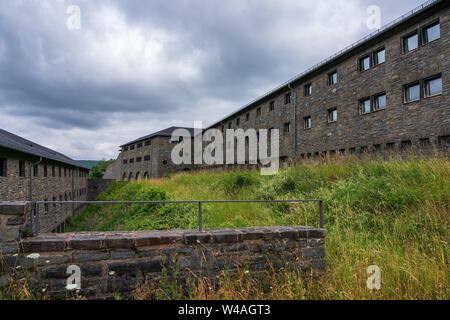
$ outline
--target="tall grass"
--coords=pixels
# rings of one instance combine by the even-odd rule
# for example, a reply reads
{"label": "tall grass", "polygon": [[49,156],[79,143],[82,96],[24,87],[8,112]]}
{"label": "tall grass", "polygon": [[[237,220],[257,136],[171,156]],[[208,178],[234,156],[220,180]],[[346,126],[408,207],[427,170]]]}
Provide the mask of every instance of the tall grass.
{"label": "tall grass", "polygon": [[[380,160],[359,161],[350,159],[336,163],[310,163],[286,169],[271,177],[262,176],[256,171],[199,173],[195,174],[181,174],[159,180],[128,183],[116,183],[105,193],[100,196],[100,200],[164,200],[249,199],[323,199],[325,215],[327,275],[317,281],[309,281],[290,271],[267,272],[263,284],[241,272],[231,280],[223,280],[219,290],[208,290],[208,285],[204,283],[190,298],[271,299],[449,299],[448,244],[449,237],[450,165],[446,159],[435,158],[426,160],[417,159],[384,161]],[[70,222],[70,230],[119,230],[193,228],[197,226],[195,205],[116,206],[92,207]],[[234,204],[208,204],[203,207],[204,227],[260,226],[265,225],[302,225],[319,226],[318,206],[310,204]],[[366,269],[371,265],[380,266],[382,274],[382,286],[380,290],[370,291],[366,285],[367,276]]]}

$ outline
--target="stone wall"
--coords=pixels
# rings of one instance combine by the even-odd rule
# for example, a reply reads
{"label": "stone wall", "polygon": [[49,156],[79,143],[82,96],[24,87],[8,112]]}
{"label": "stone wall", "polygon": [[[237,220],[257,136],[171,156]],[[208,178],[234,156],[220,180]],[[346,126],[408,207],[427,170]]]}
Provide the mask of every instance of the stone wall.
{"label": "stone wall", "polygon": [[254,227],[250,228],[216,229],[200,231],[194,230],[84,233],[44,234],[34,238],[23,239],[20,243],[12,242],[0,244],[0,251],[3,257],[3,269],[2,282],[6,283],[7,272],[26,270],[34,281],[36,290],[44,291],[54,298],[64,298],[71,293],[66,289],[69,265],[79,267],[81,272],[81,289],[78,293],[89,298],[107,298],[115,296],[132,297],[136,286],[144,284],[158,286],[164,270],[171,274],[175,271],[178,280],[182,283],[194,275],[214,280],[224,272],[234,273],[239,266],[258,273],[271,265],[276,268],[289,267],[323,273],[325,269],[325,251],[324,242],[326,230],[307,227]]}
{"label": "stone wall", "polygon": [[[87,200],[88,187],[87,182],[88,169],[79,168],[62,163],[46,159],[43,159],[41,163],[37,165],[37,173],[32,178],[33,201],[65,201],[76,200],[83,201]],[[34,163],[39,162],[39,157],[29,155],[0,147],[0,157],[7,159],[7,177],[0,177],[0,201],[29,201],[30,193],[30,169]],[[50,204],[39,206],[41,232],[51,232],[60,227],[68,217],[77,214],[83,207],[82,205],[72,204]],[[24,176],[20,175],[19,165],[20,161],[24,161],[25,165]]]}
{"label": "stone wall", "polygon": [[15,241],[19,241],[23,236],[26,230],[30,228],[30,213],[31,205],[27,202],[11,202],[7,203],[0,203],[0,243],[4,242]]}
{"label": "stone wall", "polygon": [[98,195],[107,189],[115,180],[113,179],[89,179],[88,182],[88,201],[95,201]]}

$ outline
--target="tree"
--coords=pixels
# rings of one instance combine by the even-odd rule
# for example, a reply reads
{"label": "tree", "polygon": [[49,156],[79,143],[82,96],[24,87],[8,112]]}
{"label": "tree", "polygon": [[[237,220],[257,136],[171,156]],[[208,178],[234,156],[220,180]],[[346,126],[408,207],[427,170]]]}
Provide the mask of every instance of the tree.
{"label": "tree", "polygon": [[100,160],[98,164],[91,169],[90,173],[89,178],[94,179],[101,179],[103,176],[108,166],[116,160],[112,159],[108,160],[103,159],[101,160]]}

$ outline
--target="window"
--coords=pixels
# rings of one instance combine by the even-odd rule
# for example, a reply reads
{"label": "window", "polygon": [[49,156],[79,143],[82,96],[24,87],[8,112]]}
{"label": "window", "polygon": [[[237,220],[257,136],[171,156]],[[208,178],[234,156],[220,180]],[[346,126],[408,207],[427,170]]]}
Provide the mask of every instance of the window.
{"label": "window", "polygon": [[336,122],[337,120],[337,108],[333,108],[333,109],[328,110],[328,122]]}
{"label": "window", "polygon": [[361,72],[370,69],[371,65],[371,61],[370,56],[365,56],[367,57],[360,58],[359,63],[359,68]]}
{"label": "window", "polygon": [[411,148],[412,144],[411,141],[407,140],[406,141],[402,141],[401,144],[401,150],[404,151],[405,151]]}
{"label": "window", "polygon": [[131,145],[130,148],[130,150],[134,150],[135,149],[135,145]]}
{"label": "window", "polygon": [[261,108],[259,108],[261,107],[257,108],[256,112],[256,116],[259,117],[261,116]]}
{"label": "window", "polygon": [[312,84],[310,83],[306,85],[305,86],[305,90],[304,92],[305,96],[310,96],[312,93]]}
{"label": "window", "polygon": [[384,93],[382,94],[380,94],[374,97],[374,110],[378,110],[385,109],[386,107],[386,94]]}
{"label": "window", "polygon": [[366,146],[361,146],[360,149],[360,153],[367,153],[368,151],[368,147]]}
{"label": "window", "polygon": [[145,141],[144,145],[146,146],[150,146],[151,144],[151,140],[146,140],[148,141]]}
{"label": "window", "polygon": [[56,177],[56,174],[55,167],[56,166],[52,165],[52,177]]}
{"label": "window", "polygon": [[439,76],[432,78],[424,80],[424,96],[427,97],[433,96],[435,95],[442,94],[442,79],[440,75]]}
{"label": "window", "polygon": [[0,177],[6,177],[7,175],[7,159],[5,158],[0,158]]}
{"label": "window", "polygon": [[250,117],[250,114],[248,113],[246,113],[246,121],[249,121]]}
{"label": "window", "polygon": [[361,114],[370,113],[371,111],[371,99],[369,98],[364,99],[360,100],[360,112]]}
{"label": "window", "polygon": [[285,104],[289,104],[291,101],[291,93],[287,93],[286,95],[285,93]]}
{"label": "window", "polygon": [[136,160],[136,162],[142,162],[142,157],[137,157]]}
{"label": "window", "polygon": [[[54,202],[56,201],[56,197],[54,196],[53,195],[52,200]],[[56,203],[54,203],[53,202],[53,207],[56,207]]]}
{"label": "window", "polygon": [[167,160],[163,160],[162,162],[165,166],[166,164],[167,166],[168,162]]}
{"label": "window", "polygon": [[36,178],[38,175],[38,165],[34,165],[33,168],[33,174]]}
{"label": "window", "polygon": [[385,55],[385,48],[379,50],[375,52],[374,51],[373,59],[374,65],[378,65],[384,63],[386,58]]}
{"label": "window", "polygon": [[374,150],[376,151],[380,151],[381,149],[381,145],[380,144],[377,144],[373,145]]}
{"label": "window", "polygon": [[443,136],[439,137],[439,145],[443,147],[450,147],[450,136]]}
{"label": "window", "polygon": [[237,118],[236,121],[236,125],[239,126],[240,124],[240,118]]}
{"label": "window", "polygon": [[[44,203],[44,209],[47,213],[49,210],[49,208],[48,203]],[[49,199],[44,199],[45,202],[49,201],[47,200]]]}
{"label": "window", "polygon": [[124,147],[123,150],[124,152],[128,151],[129,148],[128,147]]}
{"label": "window", "polygon": [[395,143],[393,142],[389,142],[391,143],[386,143],[386,150],[391,151],[395,149]]}
{"label": "window", "polygon": [[126,160],[125,158],[123,161],[123,164],[127,164],[128,162],[127,158]]}
{"label": "window", "polygon": [[306,116],[308,117],[304,117],[304,129],[310,129],[312,126],[311,116]]}
{"label": "window", "polygon": [[422,148],[429,148],[431,146],[430,139],[428,138],[423,138],[419,140],[419,146]]}
{"label": "window", "polygon": [[137,146],[137,148],[142,148],[143,144],[142,146],[142,143],[138,143]]}
{"label": "window", "polygon": [[269,111],[274,111],[275,109],[275,101],[271,101],[269,107]]}
{"label": "window", "polygon": [[129,163],[134,163],[134,158],[130,158],[132,159],[129,159]]}
{"label": "window", "polygon": [[21,177],[25,177],[25,161],[19,161],[19,176]]}
{"label": "window", "polygon": [[291,129],[291,126],[290,121],[289,123],[285,123],[283,129],[284,133],[286,134],[290,133]]}
{"label": "window", "polygon": [[418,36],[417,32],[403,38],[403,52],[406,53],[413,50],[418,48],[418,44],[419,44],[418,40]]}
{"label": "window", "polygon": [[144,155],[144,161],[150,161],[150,155],[146,155],[145,157]]}
{"label": "window", "polygon": [[58,172],[59,170],[59,177],[63,176],[62,175],[62,170],[60,166]]}
{"label": "window", "polygon": [[437,22],[435,23],[424,28],[423,27],[422,34],[423,44],[427,44],[427,43],[431,42],[440,38],[440,24],[441,23]]}
{"label": "window", "polygon": [[420,84],[418,83],[414,83],[416,84],[409,85],[404,88],[404,101],[407,102],[416,101],[420,99]]}
{"label": "window", "polygon": [[337,83],[337,71],[335,71],[333,72],[328,74],[328,85],[333,85]]}
{"label": "window", "polygon": [[44,165],[44,177],[47,177],[48,174],[47,165]]}

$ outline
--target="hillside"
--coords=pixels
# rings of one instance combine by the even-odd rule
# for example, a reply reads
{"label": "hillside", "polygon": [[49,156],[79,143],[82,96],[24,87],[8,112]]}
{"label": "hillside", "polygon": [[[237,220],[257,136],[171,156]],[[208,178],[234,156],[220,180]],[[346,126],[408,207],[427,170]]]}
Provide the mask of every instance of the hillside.
{"label": "hillside", "polygon": [[[235,281],[223,281],[219,291],[206,290],[193,290],[189,298],[280,299],[449,299],[448,257],[450,186],[450,165],[446,159],[416,160],[407,161],[395,160],[387,162],[379,160],[359,161],[348,159],[334,164],[324,164],[312,163],[287,169],[272,177],[261,176],[255,171],[184,174],[153,181],[143,181],[130,183],[116,182],[104,193],[99,196],[99,200],[142,200],[255,199],[324,199],[327,258],[327,275],[318,283],[306,283],[295,273],[286,271],[274,274],[269,272],[266,278],[271,284],[271,291],[264,289],[264,285],[249,278],[242,272]],[[92,206],[71,222],[67,230],[121,230],[191,228],[197,228],[197,205],[171,205]],[[208,204],[203,207],[204,228],[242,226],[285,225],[303,225],[318,226],[319,220],[317,205],[263,204]],[[366,286],[367,275],[366,270],[369,265],[378,265],[382,271],[382,289],[378,291],[369,291]]]}
{"label": "hillside", "polygon": [[95,160],[78,160],[76,161],[82,164],[90,169],[91,169],[95,166],[98,165],[99,161]]}

